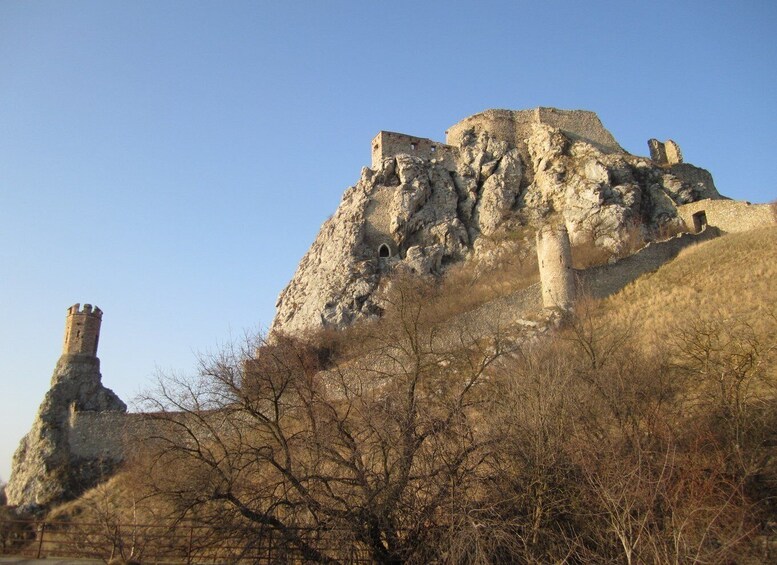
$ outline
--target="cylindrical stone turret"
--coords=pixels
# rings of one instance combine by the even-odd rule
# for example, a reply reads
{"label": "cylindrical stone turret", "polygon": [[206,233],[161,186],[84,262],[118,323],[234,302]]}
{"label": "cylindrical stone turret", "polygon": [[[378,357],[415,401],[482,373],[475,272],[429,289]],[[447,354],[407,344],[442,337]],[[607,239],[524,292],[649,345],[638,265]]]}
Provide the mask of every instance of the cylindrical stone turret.
{"label": "cylindrical stone turret", "polygon": [[102,311],[97,307],[93,307],[89,304],[84,304],[83,310],[78,303],[70,307],[67,315],[63,351],[63,355],[88,355],[96,358],[101,323]]}
{"label": "cylindrical stone turret", "polygon": [[544,225],[537,233],[537,250],[542,289],[543,304],[544,308],[559,308],[563,310],[571,310],[575,300],[575,280],[572,265],[570,240],[566,227],[562,225]]}

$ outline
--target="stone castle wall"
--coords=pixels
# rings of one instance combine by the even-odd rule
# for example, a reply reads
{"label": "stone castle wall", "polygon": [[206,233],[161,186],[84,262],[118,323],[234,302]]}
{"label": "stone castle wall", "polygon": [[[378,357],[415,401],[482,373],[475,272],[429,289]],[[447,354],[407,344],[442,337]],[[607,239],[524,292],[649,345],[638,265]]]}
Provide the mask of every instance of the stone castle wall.
{"label": "stone castle wall", "polygon": [[705,199],[684,205],[678,206],[678,214],[684,222],[689,231],[697,232],[706,225],[715,227],[725,232],[741,232],[777,224],[777,211],[773,205],[765,204],[752,204],[748,202],[722,199]]}
{"label": "stone castle wall", "polygon": [[475,134],[486,132],[498,139],[519,148],[525,145],[534,124],[544,124],[561,129],[573,139],[584,139],[606,153],[624,151],[613,137],[604,127],[595,112],[579,110],[562,110],[551,108],[538,107],[533,109],[516,111],[510,110],[488,110],[466,118],[446,130],[446,144],[459,147],[470,130],[474,130]]}
{"label": "stone castle wall", "polygon": [[425,138],[416,137],[394,132],[380,131],[372,142],[372,169],[378,169],[383,159],[394,157],[399,154],[407,154],[427,160],[435,159],[450,170],[455,170],[455,160],[458,153],[458,148]]}
{"label": "stone castle wall", "polygon": [[698,234],[681,234],[673,238],[663,241],[650,243],[634,254],[624,258],[612,264],[607,264],[576,271],[576,277],[581,292],[596,299],[604,298],[617,292],[644,274],[656,270],[664,264],[676,257],[682,249],[719,236],[720,232],[715,229],[708,229]]}
{"label": "stone castle wall", "polygon": [[124,457],[124,441],[126,425],[131,419],[133,415],[119,412],[71,411],[68,430],[68,443],[71,456],[84,459],[107,459],[120,462]]}
{"label": "stone castle wall", "polygon": [[595,112],[580,110],[561,110],[553,108],[540,107],[528,110],[488,110],[468,117],[449,128],[446,132],[446,143],[395,132],[380,131],[371,143],[372,168],[377,169],[383,159],[394,157],[399,154],[408,154],[427,160],[435,159],[451,171],[455,170],[458,148],[464,144],[465,138],[472,129],[475,134],[486,132],[498,140],[505,141],[520,149],[524,149],[534,124],[545,124],[562,130],[573,139],[579,139],[587,141],[606,153],[624,151],[610,133],[606,130]]}
{"label": "stone castle wall", "polygon": [[396,252],[396,244],[392,237],[390,228],[391,218],[388,212],[391,208],[391,203],[397,188],[389,186],[380,186],[372,194],[365,213],[365,223],[363,229],[363,240],[365,245],[377,255],[380,246],[384,244],[389,247],[392,257]]}

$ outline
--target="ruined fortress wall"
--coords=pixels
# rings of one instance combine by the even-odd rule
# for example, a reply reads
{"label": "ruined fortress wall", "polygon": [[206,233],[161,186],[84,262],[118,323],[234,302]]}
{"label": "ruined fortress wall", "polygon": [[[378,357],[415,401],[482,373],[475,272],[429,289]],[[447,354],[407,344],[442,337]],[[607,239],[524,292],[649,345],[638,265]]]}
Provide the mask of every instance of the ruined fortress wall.
{"label": "ruined fortress wall", "polygon": [[385,244],[389,246],[392,255],[396,254],[396,246],[390,231],[390,213],[392,200],[396,191],[396,187],[378,185],[372,194],[365,213],[365,223],[363,229],[363,240],[368,253],[373,253],[377,256],[380,245]]}
{"label": "ruined fortress wall", "polygon": [[570,240],[566,227],[562,225],[544,225],[537,233],[537,250],[542,289],[542,300],[544,308],[559,308],[567,310],[573,306],[575,299],[575,279],[572,267],[571,248]]}
{"label": "ruined fortress wall", "polygon": [[598,299],[606,297],[617,292],[644,274],[655,270],[678,255],[681,250],[692,245],[717,237],[720,232],[715,229],[708,229],[698,234],[681,234],[668,240],[650,243],[634,254],[613,263],[576,271],[576,275],[581,292]]}
{"label": "ruined fortress wall", "polygon": [[752,204],[748,202],[722,199],[704,199],[678,207],[678,214],[685,223],[689,230],[695,231],[694,215],[703,213],[707,225],[716,227],[725,232],[741,232],[777,224],[777,216],[774,208],[768,204]]}
{"label": "ruined fortress wall", "polygon": [[378,169],[383,159],[394,157],[399,154],[407,154],[427,160],[434,159],[450,170],[455,170],[455,160],[458,153],[458,149],[442,143],[427,139],[394,132],[382,131],[372,140],[372,169]]}
{"label": "ruined fortress wall", "polygon": [[572,138],[580,138],[591,142],[605,152],[622,152],[623,150],[612,135],[604,126],[595,112],[579,110],[570,111],[539,107],[537,111],[538,122],[560,129],[570,134]]}
{"label": "ruined fortress wall", "polygon": [[127,413],[108,411],[101,412],[93,411],[75,411],[70,414],[68,433],[68,446],[70,456],[74,458],[109,460],[116,462],[123,461],[129,453],[137,449],[140,444],[159,434],[168,423],[151,413]]}
{"label": "ruined fortress wall", "polygon": [[661,165],[674,165],[683,163],[683,158],[681,150],[678,144],[672,140],[662,142],[652,137],[648,142],[651,160]]}
{"label": "ruined fortress wall", "polygon": [[623,150],[611,134],[603,126],[596,113],[582,110],[562,110],[541,107],[529,110],[488,110],[466,118],[446,130],[446,144],[459,147],[470,129],[475,131],[475,135],[485,131],[500,140],[505,141],[516,147],[524,146],[534,124],[545,124],[562,130],[572,137],[587,140],[605,152],[622,152]]}
{"label": "ruined fortress wall", "polygon": [[76,411],[71,413],[68,431],[68,443],[71,456],[76,458],[122,460],[124,456],[124,441],[126,430],[126,426],[130,418],[128,414],[119,412],[100,412],[88,411],[80,412]]}
{"label": "ruined fortress wall", "polygon": [[537,122],[537,109],[516,111],[504,110],[488,110],[468,117],[450,127],[446,132],[446,143],[457,147],[461,146],[469,130],[474,130],[475,135],[485,132],[500,140],[505,141],[514,146],[524,145],[531,132],[531,125]]}

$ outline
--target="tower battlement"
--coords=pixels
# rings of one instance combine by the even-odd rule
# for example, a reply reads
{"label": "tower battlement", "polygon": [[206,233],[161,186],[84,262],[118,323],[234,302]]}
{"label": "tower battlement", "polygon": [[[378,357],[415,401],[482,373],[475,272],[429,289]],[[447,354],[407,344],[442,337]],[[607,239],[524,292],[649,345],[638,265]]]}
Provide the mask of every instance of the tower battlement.
{"label": "tower battlement", "polygon": [[84,304],[82,309],[81,304],[77,303],[68,308],[67,312],[65,334],[62,355],[85,355],[96,357],[102,317],[102,311],[97,307],[90,304]]}
{"label": "tower battlement", "polygon": [[68,308],[68,315],[77,314],[90,314],[97,317],[102,318],[102,311],[97,307],[90,304],[84,304],[82,309],[80,304],[78,302],[72,306]]}

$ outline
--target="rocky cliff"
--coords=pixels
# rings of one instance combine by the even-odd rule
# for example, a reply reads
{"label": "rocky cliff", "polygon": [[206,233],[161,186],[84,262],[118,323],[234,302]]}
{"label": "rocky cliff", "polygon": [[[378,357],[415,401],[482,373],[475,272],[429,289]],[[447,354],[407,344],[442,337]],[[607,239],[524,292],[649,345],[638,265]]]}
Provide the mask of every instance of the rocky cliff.
{"label": "rocky cliff", "polygon": [[[99,360],[95,355],[61,355],[53,374],[50,389],[46,394],[29,433],[23,438],[13,458],[12,473],[6,491],[9,504],[21,506],[25,511],[35,511],[63,501],[75,498],[83,492],[101,482],[112,473],[119,461],[112,453],[94,453],[84,454],[70,445],[71,424],[77,414],[89,412],[102,413],[110,412],[126,413],[126,406],[113,392],[102,385]],[[94,430],[94,434],[100,434],[101,430]]]}
{"label": "rocky cliff", "polygon": [[271,333],[299,334],[325,327],[342,327],[354,321],[380,314],[376,293],[382,278],[397,270],[407,270],[424,275],[441,275],[449,265],[493,252],[493,244],[524,228],[534,229],[550,221],[565,223],[573,244],[587,241],[616,253],[637,230],[643,239],[649,241],[665,229],[679,226],[677,206],[705,198],[720,198],[709,173],[686,163],[661,163],[625,152],[592,112],[540,108],[526,111],[490,110],[468,118],[450,128],[444,154],[422,139],[426,153],[419,155],[413,142],[373,158],[373,168],[364,168],[356,185],[347,189],[335,214],[325,222],[311,248],[302,259],[294,276],[279,298]]}

